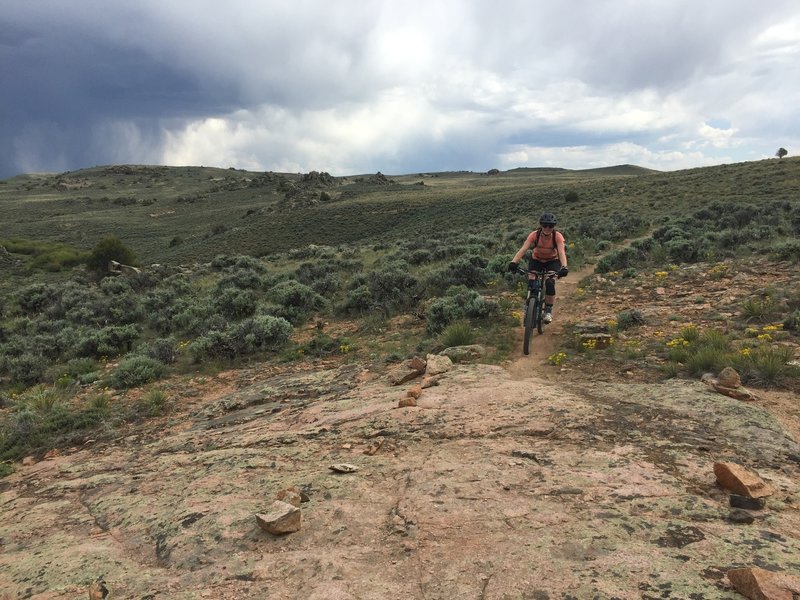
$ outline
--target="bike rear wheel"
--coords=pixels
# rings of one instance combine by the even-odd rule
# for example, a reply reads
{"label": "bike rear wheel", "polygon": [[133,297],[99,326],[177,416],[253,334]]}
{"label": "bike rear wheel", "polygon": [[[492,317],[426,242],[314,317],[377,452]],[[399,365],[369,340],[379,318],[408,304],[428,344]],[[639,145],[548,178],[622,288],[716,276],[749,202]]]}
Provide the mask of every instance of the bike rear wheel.
{"label": "bike rear wheel", "polygon": [[537,315],[539,312],[538,302],[534,301],[535,302],[529,302],[525,313],[524,326],[523,351],[524,355],[528,355],[530,350],[530,343],[533,331],[536,326]]}

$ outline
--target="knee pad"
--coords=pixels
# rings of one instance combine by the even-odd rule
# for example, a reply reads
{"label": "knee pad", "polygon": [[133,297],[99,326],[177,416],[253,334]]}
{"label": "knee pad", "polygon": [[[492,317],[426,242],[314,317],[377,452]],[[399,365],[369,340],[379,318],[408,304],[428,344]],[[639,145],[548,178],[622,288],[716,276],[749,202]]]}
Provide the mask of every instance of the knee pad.
{"label": "knee pad", "polygon": [[554,296],[556,292],[555,291],[555,283],[554,279],[546,279],[545,284],[546,295]]}

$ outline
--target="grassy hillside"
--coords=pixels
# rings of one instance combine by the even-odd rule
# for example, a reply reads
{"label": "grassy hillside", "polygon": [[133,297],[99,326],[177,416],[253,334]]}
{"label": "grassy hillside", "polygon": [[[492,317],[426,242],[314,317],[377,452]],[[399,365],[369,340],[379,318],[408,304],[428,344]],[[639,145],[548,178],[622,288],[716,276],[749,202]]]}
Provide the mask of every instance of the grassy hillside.
{"label": "grassy hillside", "polygon": [[716,203],[726,208],[751,204],[756,208],[777,202],[795,203],[800,177],[800,159],[790,158],[662,173],[629,166],[581,171],[558,169],[518,169],[493,175],[466,172],[423,174],[387,177],[311,178],[295,174],[257,173],[201,167],[176,168],[127,166],[101,167],[56,175],[34,175],[11,178],[0,184],[0,239],[14,236],[68,244],[87,251],[105,235],[114,234],[134,249],[143,263],[186,263],[206,261],[222,251],[262,256],[310,244],[337,246],[437,236],[444,232],[498,232],[514,226],[528,228],[545,208],[558,214],[566,231],[597,239],[612,239],[632,230],[622,231],[614,225],[633,216],[638,231]]}
{"label": "grassy hillside", "polygon": [[[556,213],[567,241],[572,270],[590,261],[612,280],[648,287],[682,265],[708,264],[708,274],[727,272],[716,264],[755,261],[794,272],[800,259],[800,158],[786,158],[662,173],[628,165],[594,170],[528,169],[486,173],[454,172],[386,176],[379,174],[334,178],[324,173],[278,174],[203,167],[109,166],[53,175],[23,175],[0,183],[0,460],[16,457],[46,440],[107,421],[112,403],[102,390],[153,386],[166,375],[221,369],[254,361],[290,362],[333,358],[383,363],[478,340],[492,348],[485,360],[501,363],[513,349],[511,332],[518,324],[520,282],[505,267],[543,210]],[[745,378],[784,385],[800,321],[800,289],[776,289],[765,282],[763,289],[747,290],[749,306],[704,364],[714,366],[741,354],[739,343],[751,319],[761,319],[765,328],[781,323],[783,351],[767,355],[756,351],[741,366]],[[85,270],[97,255],[99,242],[109,236],[136,255],[141,275],[111,277]],[[777,363],[768,377],[757,362],[762,355]],[[157,395],[139,411],[155,412],[163,401]],[[767,346],[774,337],[768,330],[755,337]],[[685,364],[676,358],[672,375]],[[86,401],[86,385],[97,393]],[[639,323],[640,314],[623,319]]]}

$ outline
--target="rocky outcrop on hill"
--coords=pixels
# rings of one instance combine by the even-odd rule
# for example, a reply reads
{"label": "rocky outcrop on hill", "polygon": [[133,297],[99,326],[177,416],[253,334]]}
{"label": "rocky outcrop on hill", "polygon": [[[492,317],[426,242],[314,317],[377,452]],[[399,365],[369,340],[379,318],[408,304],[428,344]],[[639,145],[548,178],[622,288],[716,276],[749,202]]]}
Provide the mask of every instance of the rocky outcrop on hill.
{"label": "rocky outcrop on hill", "polygon": [[[756,567],[789,575],[800,572],[800,446],[764,407],[711,392],[704,383],[673,380],[659,385],[592,382],[551,382],[535,378],[514,379],[500,366],[449,363],[431,357],[409,366],[421,379],[395,385],[386,374],[354,365],[294,373],[253,372],[237,386],[230,378],[196,383],[175,402],[182,409],[151,426],[137,426],[113,443],[96,443],[32,463],[0,482],[0,544],[0,596],[57,599],[85,597],[99,576],[113,598],[458,598],[735,598],[735,590],[766,578],[733,572]],[[770,497],[750,499],[719,484],[714,463],[735,464],[770,487]],[[435,365],[438,386],[422,386],[428,365]],[[415,403],[398,409],[399,387]]]}

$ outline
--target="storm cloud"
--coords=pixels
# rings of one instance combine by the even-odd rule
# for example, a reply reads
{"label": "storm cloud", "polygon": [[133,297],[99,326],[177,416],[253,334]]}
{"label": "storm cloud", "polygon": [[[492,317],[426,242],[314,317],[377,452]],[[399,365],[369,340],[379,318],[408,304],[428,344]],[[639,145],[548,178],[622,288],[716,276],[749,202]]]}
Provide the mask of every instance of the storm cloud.
{"label": "storm cloud", "polygon": [[664,170],[765,158],[781,147],[800,148],[800,6],[791,0],[755,4],[749,0],[572,2],[566,5],[539,0],[384,1],[187,1],[10,0],[0,15],[0,60],[4,83],[0,101],[0,177],[35,171],[61,171],[112,163],[201,165],[298,172],[321,169],[336,175],[546,166],[582,168],[628,163]]}

